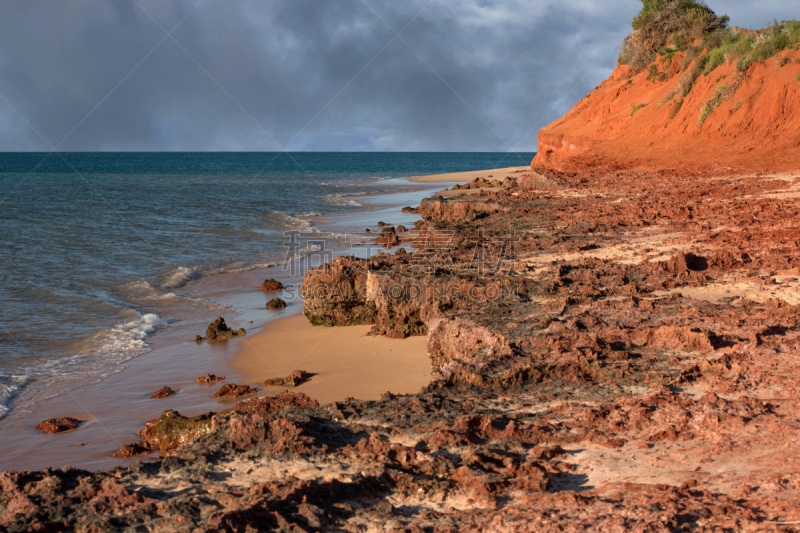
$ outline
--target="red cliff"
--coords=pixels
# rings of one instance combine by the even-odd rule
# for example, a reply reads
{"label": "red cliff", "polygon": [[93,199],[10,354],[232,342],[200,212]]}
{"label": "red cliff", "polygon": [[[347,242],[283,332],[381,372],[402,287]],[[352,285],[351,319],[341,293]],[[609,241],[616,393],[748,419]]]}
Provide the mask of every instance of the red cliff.
{"label": "red cliff", "polygon": [[[628,65],[618,65],[612,75],[562,117],[540,131],[538,153],[531,165],[566,170],[577,170],[589,167],[606,167],[612,169],[678,169],[718,173],[743,172],[776,172],[797,170],[800,158],[800,51],[785,50],[763,62],[754,62],[740,74],[736,62],[721,65],[706,75],[701,73],[682,102],[681,82],[700,60],[695,60],[685,71],[681,72],[686,52],[676,52],[671,60],[660,58],[651,69],[636,73]],[[705,107],[714,109],[702,122]]]}

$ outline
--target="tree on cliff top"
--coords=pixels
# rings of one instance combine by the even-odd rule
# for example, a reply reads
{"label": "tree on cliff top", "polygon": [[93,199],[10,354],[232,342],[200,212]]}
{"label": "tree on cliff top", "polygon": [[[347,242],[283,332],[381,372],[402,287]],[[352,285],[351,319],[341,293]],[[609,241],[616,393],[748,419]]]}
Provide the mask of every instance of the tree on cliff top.
{"label": "tree on cliff top", "polygon": [[652,62],[657,51],[670,42],[679,43],[694,38],[702,38],[705,34],[726,27],[730,19],[727,15],[717,16],[714,11],[703,2],[694,0],[642,0],[643,8],[632,21],[633,33],[624,40],[620,53],[620,62],[631,66],[638,71],[643,69]]}

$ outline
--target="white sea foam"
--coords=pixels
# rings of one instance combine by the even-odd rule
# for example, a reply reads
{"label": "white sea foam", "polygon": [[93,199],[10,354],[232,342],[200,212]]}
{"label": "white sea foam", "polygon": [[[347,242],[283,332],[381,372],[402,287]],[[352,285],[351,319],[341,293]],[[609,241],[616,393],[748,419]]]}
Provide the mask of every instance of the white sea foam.
{"label": "white sea foam", "polygon": [[274,225],[282,229],[300,229],[314,226],[310,221],[293,216],[281,211],[272,211],[268,213],[268,222],[272,225]]}
{"label": "white sea foam", "polygon": [[93,353],[119,356],[120,360],[115,362],[121,362],[146,351],[147,345],[144,340],[166,322],[155,313],[147,313],[136,319],[127,321],[103,332],[98,338],[100,346],[95,349]]}
{"label": "white sea foam", "polygon": [[167,279],[161,286],[162,289],[173,289],[185,286],[188,282],[198,278],[200,274],[199,270],[194,268],[178,267]]}
{"label": "white sea foam", "polygon": [[29,383],[37,382],[41,385],[34,398],[28,398],[27,402],[34,402],[55,396],[63,391],[99,381],[122,370],[121,364],[150,350],[146,339],[167,322],[153,312],[142,315],[134,311],[136,317],[94,335],[85,348],[79,354],[24,368],[24,373],[12,372],[0,374],[0,419],[7,414],[13,401]]}
{"label": "white sea foam", "polygon": [[0,420],[9,412],[11,403],[23,386],[24,387],[30,381],[30,377],[26,375],[13,374],[11,375],[0,375]]}
{"label": "white sea foam", "polygon": [[147,281],[143,280],[138,280],[133,282],[125,284],[123,287],[130,290],[137,290],[150,289],[153,287]]}
{"label": "white sea foam", "polygon": [[323,199],[326,202],[330,204],[340,206],[363,207],[363,204],[351,198],[353,196],[357,196],[361,194],[330,194],[324,196]]}

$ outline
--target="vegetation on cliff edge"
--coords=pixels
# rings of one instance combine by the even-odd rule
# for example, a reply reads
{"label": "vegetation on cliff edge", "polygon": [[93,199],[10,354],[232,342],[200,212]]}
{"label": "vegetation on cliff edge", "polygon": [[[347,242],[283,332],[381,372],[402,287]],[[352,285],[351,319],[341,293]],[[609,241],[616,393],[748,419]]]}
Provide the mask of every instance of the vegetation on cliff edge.
{"label": "vegetation on cliff edge", "polygon": [[[736,27],[728,28],[729,16],[717,16],[704,2],[693,0],[642,0],[643,8],[632,21],[634,32],[622,42],[619,59],[620,63],[631,66],[634,72],[648,71],[647,80],[653,83],[668,81],[677,72],[672,66],[676,53],[684,53],[678,73],[684,73],[675,89],[666,96],[659,107],[679,95],[668,118],[673,119],[701,75],[707,76],[724,64],[735,64],[738,74],[730,85],[726,82],[718,87],[713,98],[707,101],[697,122],[701,126],[715,109],[733,96],[750,66],[754,63],[766,61],[787,49],[800,50],[800,23],[796,20],[777,22],[759,30],[746,30]],[[790,57],[782,57],[783,65],[790,62]],[[721,82],[728,75],[721,75],[716,81]]]}
{"label": "vegetation on cliff edge", "polygon": [[620,51],[619,62],[631,66],[636,73],[649,68],[649,79],[656,82],[658,71],[658,57],[664,63],[671,62],[677,52],[686,52],[681,71],[687,70],[693,61],[697,60],[701,71],[707,76],[720,65],[736,63],[738,70],[742,72],[755,62],[767,60],[785,49],[800,49],[800,22],[795,20],[778,22],[758,30],[744,30],[738,27],[728,28],[729,16],[717,16],[705,3],[692,0],[642,0],[643,7],[632,23],[634,32],[623,41]]}

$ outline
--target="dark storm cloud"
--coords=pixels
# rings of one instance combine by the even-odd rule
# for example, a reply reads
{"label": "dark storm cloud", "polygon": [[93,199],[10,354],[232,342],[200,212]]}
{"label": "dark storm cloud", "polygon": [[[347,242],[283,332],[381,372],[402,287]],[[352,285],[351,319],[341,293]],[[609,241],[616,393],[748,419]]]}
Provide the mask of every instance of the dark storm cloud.
{"label": "dark storm cloud", "polygon": [[[555,119],[609,75],[615,64],[619,42],[630,30],[629,22],[641,5],[637,0],[609,3],[584,0],[412,0],[401,2],[369,0],[202,1],[185,2],[88,0],[67,2],[5,1],[0,26],[0,150],[23,150],[129,150],[535,150],[537,130]],[[709,2],[717,11],[730,13],[734,25],[760,27],[773,19],[796,17],[794,5],[774,0],[765,2]]]}

